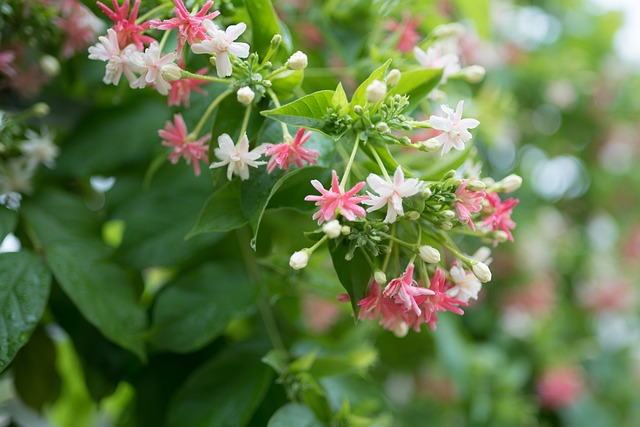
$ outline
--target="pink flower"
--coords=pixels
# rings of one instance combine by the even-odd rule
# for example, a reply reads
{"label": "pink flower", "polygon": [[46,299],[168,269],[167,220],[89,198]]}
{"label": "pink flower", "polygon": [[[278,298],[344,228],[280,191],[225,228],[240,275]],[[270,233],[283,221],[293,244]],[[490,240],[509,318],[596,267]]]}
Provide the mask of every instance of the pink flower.
{"label": "pink flower", "polygon": [[164,129],[158,131],[159,136],[163,139],[162,144],[163,145],[174,149],[169,156],[169,160],[175,165],[181,157],[185,159],[188,164],[193,164],[194,172],[196,176],[200,176],[200,170],[199,159],[208,163],[208,147],[206,144],[210,139],[212,135],[208,134],[195,141],[191,141],[188,136],[186,124],[180,114],[174,115],[174,123],[167,121]]}
{"label": "pink flower", "polygon": [[311,183],[321,194],[321,196],[309,195],[305,197],[305,201],[316,201],[316,206],[320,206],[320,210],[313,215],[314,220],[319,218],[318,224],[320,225],[325,221],[335,218],[338,213],[351,221],[355,220],[356,216],[365,217],[367,212],[361,207],[356,204],[368,199],[368,196],[356,196],[354,195],[366,185],[364,181],[357,184],[345,193],[338,183],[337,173],[334,169],[332,172],[332,183],[331,190],[326,190],[318,180],[312,180]]}
{"label": "pink flower", "polygon": [[357,303],[360,307],[359,320],[365,320],[374,321],[380,318],[380,325],[400,336],[405,336],[408,330],[406,320],[406,313],[402,306],[396,303],[390,298],[384,295],[380,290],[380,285],[373,280],[368,287],[367,295]]}
{"label": "pink flower", "polygon": [[173,29],[178,29],[178,43],[177,50],[179,55],[185,43],[193,44],[208,39],[208,37],[203,22],[207,20],[211,20],[218,16],[220,12],[216,10],[209,14],[207,12],[213,4],[213,1],[208,0],[197,13],[191,15],[182,0],[173,0],[175,7],[174,12],[177,17],[162,21],[151,21],[150,26],[154,28],[167,31]]}
{"label": "pink flower", "polygon": [[15,52],[8,50],[0,52],[0,73],[4,74],[9,77],[12,77],[16,75],[16,71],[14,67],[15,60],[16,56]]}
{"label": "pink flower", "polygon": [[447,53],[445,50],[444,45],[440,43],[436,43],[424,51],[416,46],[413,48],[416,59],[425,69],[442,69],[443,73],[441,81],[443,84],[447,82],[448,77],[460,71],[460,62],[457,54],[453,53]]}
{"label": "pink flower", "polygon": [[136,21],[141,0],[134,0],[134,5],[129,16],[130,0],[125,0],[121,7],[118,4],[118,0],[112,0],[113,11],[98,0],[97,4],[101,9],[114,23],[113,29],[117,34],[120,46],[126,46],[131,43],[135,44],[139,50],[143,50],[145,44],[149,44],[155,40],[151,37],[142,35],[142,32],[146,30],[149,26],[149,21],[140,25],[136,25]]}
{"label": "pink flower", "polygon": [[459,220],[463,223],[468,224],[471,229],[475,231],[475,227],[471,217],[471,213],[478,212],[482,210],[482,201],[486,195],[485,191],[472,191],[467,189],[468,180],[464,179],[455,191],[455,195],[457,199],[454,205]]}
{"label": "pink flower", "polygon": [[391,299],[397,304],[402,305],[404,312],[413,311],[416,316],[420,316],[422,312],[419,306],[419,302],[423,302],[426,296],[436,294],[433,290],[421,287],[417,283],[413,278],[414,264],[409,264],[404,274],[398,278],[392,280],[385,288],[383,292],[384,296]]}
{"label": "pink flower", "polygon": [[447,291],[451,286],[446,281],[443,269],[437,268],[431,280],[429,290],[433,292],[420,302],[419,306],[422,312],[419,316],[412,312],[406,322],[417,332],[421,331],[419,326],[423,323],[427,323],[431,330],[435,330],[438,321],[437,312],[450,311],[461,316],[465,312],[458,306],[468,306],[466,302],[448,296]]}
{"label": "pink flower", "polygon": [[301,168],[303,165],[302,160],[310,164],[316,164],[316,160],[320,153],[315,150],[302,147],[311,136],[311,132],[304,133],[305,128],[300,128],[291,142],[286,142],[279,144],[265,144],[267,149],[264,155],[271,156],[267,166],[268,173],[271,173],[276,167],[287,170],[295,163]]}
{"label": "pink flower", "polygon": [[246,24],[242,22],[236,25],[231,25],[225,30],[221,30],[211,21],[204,21],[203,24],[207,32],[208,38],[202,42],[191,44],[192,51],[196,54],[216,54],[216,69],[218,77],[226,77],[231,75],[233,71],[230,58],[230,54],[240,58],[245,58],[249,56],[249,44],[242,42],[234,42],[246,29]]}
{"label": "pink flower", "polygon": [[494,231],[500,229],[504,231],[507,235],[509,240],[513,242],[513,236],[510,231],[511,229],[515,228],[516,224],[511,218],[512,210],[520,201],[517,199],[510,198],[502,202],[497,194],[493,193],[487,193],[486,198],[494,209],[494,211],[484,220],[483,225],[489,227]]}
{"label": "pink flower", "polygon": [[104,24],[86,6],[75,0],[62,3],[61,17],[54,17],[53,21],[62,31],[66,35],[62,49],[62,56],[66,58],[70,57],[76,52],[81,50],[92,43],[98,33],[103,30]]}
{"label": "pink flower", "polygon": [[412,18],[409,12],[403,14],[402,22],[399,22],[392,20],[387,23],[386,27],[389,31],[396,32],[401,32],[397,42],[396,47],[402,53],[410,52],[422,38],[420,34],[416,30],[421,20],[420,18]]}
{"label": "pink flower", "polygon": [[131,85],[138,79],[134,72],[139,72],[143,69],[131,62],[130,59],[137,51],[135,45],[131,44],[127,46],[121,51],[116,32],[111,28],[107,30],[107,36],[101,36],[98,43],[88,49],[89,54],[88,58],[94,60],[107,61],[106,70],[103,80],[104,84],[113,84],[117,86],[123,73]]}
{"label": "pink flower", "polygon": [[553,368],[544,372],[537,382],[537,392],[540,405],[545,408],[552,409],[562,409],[576,402],[584,392],[585,386],[584,380],[580,372],[573,366],[567,365]]}
{"label": "pink flower", "polygon": [[[200,86],[208,83],[208,81],[195,78],[185,78],[170,82],[171,88],[168,95],[168,106],[180,106],[180,103],[186,107],[190,106],[190,96],[192,91],[200,93],[207,93],[198,86]],[[207,69],[208,68],[202,68],[195,73],[200,74],[205,74]]]}

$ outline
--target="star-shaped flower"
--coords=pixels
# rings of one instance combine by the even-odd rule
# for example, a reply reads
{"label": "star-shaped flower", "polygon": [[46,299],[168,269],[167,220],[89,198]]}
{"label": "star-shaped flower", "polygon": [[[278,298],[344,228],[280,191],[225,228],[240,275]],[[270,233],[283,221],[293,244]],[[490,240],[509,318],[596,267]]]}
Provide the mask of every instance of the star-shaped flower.
{"label": "star-shaped flower", "polygon": [[334,169],[332,172],[332,184],[330,190],[325,189],[318,180],[312,180],[311,183],[321,194],[321,196],[309,195],[305,197],[305,201],[315,201],[320,210],[313,215],[313,218],[318,220],[319,225],[326,221],[335,218],[339,213],[350,221],[356,220],[356,216],[365,217],[367,212],[357,204],[369,198],[367,195],[359,196],[354,195],[362,189],[365,185],[364,181],[358,183],[345,193],[340,186],[338,180],[337,173]]}
{"label": "star-shaped flower", "polygon": [[393,182],[389,182],[374,174],[370,174],[367,179],[367,184],[379,195],[375,195],[368,192],[369,200],[363,201],[364,204],[372,206],[366,210],[370,212],[380,209],[387,204],[387,214],[383,222],[394,223],[398,215],[403,217],[404,213],[402,203],[402,199],[417,194],[420,189],[420,183],[418,179],[412,178],[405,181],[403,171],[399,165],[394,174]]}
{"label": "star-shaped flower", "polygon": [[518,199],[509,198],[503,202],[502,202],[497,194],[493,193],[489,193],[486,198],[494,209],[494,211],[484,220],[483,225],[489,227],[494,231],[500,229],[506,233],[509,240],[513,242],[513,236],[510,230],[516,227],[516,223],[511,219],[512,209],[519,203]]}
{"label": "star-shaped flower", "polygon": [[458,56],[454,53],[447,53],[441,44],[435,44],[424,51],[416,46],[414,48],[414,54],[418,62],[426,69],[442,69],[443,71],[441,82],[446,83],[449,76],[460,71],[460,64]]}
{"label": "star-shaped flower", "polygon": [[289,142],[284,142],[280,144],[265,144],[266,150],[265,155],[271,156],[267,166],[268,173],[271,173],[276,167],[287,170],[295,163],[299,167],[303,167],[303,160],[310,164],[315,164],[316,160],[320,153],[316,150],[304,148],[302,147],[311,136],[311,132],[304,133],[305,128],[299,128],[294,138]]}
{"label": "star-shaped flower", "polygon": [[464,101],[462,99],[457,105],[455,112],[447,105],[441,105],[441,109],[447,114],[447,117],[440,117],[434,115],[430,116],[429,122],[432,128],[444,132],[430,140],[443,144],[441,155],[443,155],[450,151],[452,147],[458,150],[464,150],[466,142],[472,138],[472,134],[467,130],[477,127],[480,123],[477,119],[468,118],[462,119],[462,113]]}
{"label": "star-shaped flower", "polygon": [[209,39],[196,43],[191,46],[193,52],[197,54],[216,54],[216,69],[218,77],[224,77],[232,75],[232,68],[229,53],[239,58],[246,58],[249,54],[249,44],[235,41],[246,29],[246,24],[242,22],[236,25],[231,25],[225,30],[221,30],[211,21],[204,21],[203,24],[206,30]]}
{"label": "star-shaped flower", "polygon": [[179,113],[174,116],[174,123],[167,121],[164,129],[158,131],[159,136],[163,139],[161,143],[165,146],[172,148],[173,150],[169,156],[169,160],[174,164],[178,162],[180,158],[184,158],[187,164],[193,164],[194,172],[196,176],[200,176],[200,170],[199,159],[208,163],[208,146],[207,144],[212,136],[208,134],[194,141],[189,139],[187,128],[183,118]]}
{"label": "star-shaped flower", "polygon": [[172,52],[161,56],[161,52],[158,43],[154,41],[143,53],[137,52],[130,56],[130,61],[139,67],[141,75],[136,81],[131,83],[131,87],[143,88],[147,85],[153,85],[160,94],[164,95],[168,95],[171,85],[162,75],[162,68],[169,64],[173,64],[176,58],[176,53]]}
{"label": "star-shaped flower", "polygon": [[471,217],[471,213],[478,212],[482,209],[482,202],[485,196],[485,191],[472,191],[466,188],[468,182],[465,178],[455,191],[455,195],[457,199],[454,205],[460,222],[468,224],[471,229],[475,231],[475,227]]}
{"label": "star-shaped flower", "polygon": [[136,53],[140,53],[134,44],[130,44],[121,51],[116,31],[112,29],[107,29],[107,36],[100,36],[97,44],[88,48],[89,55],[88,58],[94,60],[107,61],[106,70],[103,80],[105,84],[119,85],[118,84],[123,73],[131,84],[136,81],[138,77],[133,72],[140,72],[143,68],[131,62],[130,58]]}
{"label": "star-shaped flower", "polygon": [[426,296],[435,295],[433,290],[422,287],[413,279],[414,265],[409,263],[404,274],[398,278],[392,280],[385,288],[383,292],[383,296],[393,299],[395,303],[403,307],[405,312],[413,311],[416,316],[420,316],[422,312],[419,306],[424,300]]}
{"label": "star-shaped flower", "polygon": [[98,0],[97,4],[100,8],[114,23],[113,29],[117,33],[119,44],[123,47],[133,42],[139,50],[143,51],[144,44],[149,44],[155,40],[151,37],[147,36],[141,34],[150,26],[148,22],[137,25],[136,22],[141,0],[135,0],[134,5],[129,15],[130,1],[125,0],[120,7],[117,0],[112,0],[113,11]]}
{"label": "star-shaped flower", "polygon": [[227,177],[230,181],[234,174],[240,176],[241,180],[245,180],[249,178],[249,171],[248,166],[257,167],[267,162],[256,160],[264,153],[265,149],[264,145],[258,146],[249,152],[249,141],[245,132],[236,146],[231,138],[228,134],[221,134],[218,139],[219,148],[214,149],[214,154],[223,161],[212,163],[209,168],[215,168],[228,165],[227,173]]}

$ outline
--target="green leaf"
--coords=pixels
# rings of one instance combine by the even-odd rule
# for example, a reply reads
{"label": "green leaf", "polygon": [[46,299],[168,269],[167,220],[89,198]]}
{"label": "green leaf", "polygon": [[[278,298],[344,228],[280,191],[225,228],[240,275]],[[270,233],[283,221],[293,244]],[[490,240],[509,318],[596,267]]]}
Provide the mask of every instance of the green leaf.
{"label": "green leaf", "polygon": [[145,312],[138,304],[138,297],[133,284],[117,265],[104,261],[87,258],[83,246],[69,243],[49,246],[46,251],[46,262],[62,288],[86,319],[100,330],[107,338],[137,355],[141,359],[145,358],[144,344],[147,321]]}
{"label": "green leaf", "polygon": [[334,91],[328,90],[323,90],[311,94],[298,99],[290,103],[271,110],[261,111],[265,116],[289,125],[311,129],[324,133],[325,117],[327,115],[328,109],[332,107],[332,102]]}
{"label": "green leaf", "polygon": [[49,295],[51,279],[50,274],[37,256],[29,252],[22,251],[20,252],[0,254],[0,372],[4,370],[14,357],[20,348],[26,344],[30,336],[37,325],[44,311]]}
{"label": "green leaf", "polygon": [[347,254],[349,245],[347,239],[340,239],[341,241],[334,243],[330,251],[333,264],[335,270],[341,283],[349,295],[355,318],[357,319],[359,311],[358,302],[364,297],[372,275],[372,270],[364,255],[359,248],[354,252],[354,256],[351,261],[345,261],[345,255]]}
{"label": "green leaf", "polygon": [[352,117],[356,117],[356,115],[353,111],[354,105],[359,105],[364,106],[366,102],[366,89],[374,80],[378,80],[383,81],[386,71],[391,63],[391,59],[389,59],[381,66],[372,72],[368,78],[357,88],[354,94],[350,104],[351,113]]}
{"label": "green leaf", "polygon": [[277,34],[281,34],[286,48],[290,49],[291,42],[288,36],[288,31],[284,29],[278,19],[274,9],[270,0],[245,0],[245,4],[250,20],[253,37],[251,46],[262,58],[268,50],[273,36]]}
{"label": "green leaf", "polygon": [[14,211],[4,206],[0,205],[0,243],[10,233],[14,231],[17,221],[17,212]]}
{"label": "green leaf", "polygon": [[303,80],[304,74],[302,70],[290,70],[281,73],[271,79],[272,84],[271,89],[282,98],[291,96],[293,90],[301,84]]}
{"label": "green leaf", "polygon": [[256,303],[259,289],[251,284],[242,265],[235,262],[220,262],[207,264],[167,285],[157,298],[153,313],[153,335],[150,341],[159,348],[179,353],[190,352],[201,348],[217,337],[234,317],[245,312]]}
{"label": "green leaf", "polygon": [[209,197],[205,203],[194,226],[189,232],[186,237],[187,239],[202,233],[217,232],[224,232],[239,228],[247,223],[247,219],[243,213],[240,197],[240,181],[236,179],[229,182],[220,188]]}
{"label": "green leaf", "polygon": [[393,95],[397,94],[409,96],[409,106],[407,111],[413,110],[420,102],[423,98],[433,90],[440,81],[442,77],[442,70],[434,69],[420,69],[416,70],[406,71],[402,73],[400,81],[389,93]]}
{"label": "green leaf", "polygon": [[475,24],[479,36],[486,40],[490,39],[491,33],[490,6],[490,0],[454,0],[454,4],[457,8],[461,16],[466,18]]}
{"label": "green leaf", "polygon": [[254,343],[243,343],[228,348],[193,373],[177,392],[169,408],[167,427],[243,427],[248,423],[270,385],[273,371],[259,360],[266,350],[262,345]]}
{"label": "green leaf", "polygon": [[312,410],[310,410],[307,406],[297,403],[289,403],[276,411],[269,421],[267,427],[322,427],[323,425],[315,416]]}
{"label": "green leaf", "polygon": [[346,93],[343,88],[342,83],[339,83],[335,91],[331,102],[333,107],[337,109],[339,107],[341,113],[346,113],[349,106],[349,102]]}

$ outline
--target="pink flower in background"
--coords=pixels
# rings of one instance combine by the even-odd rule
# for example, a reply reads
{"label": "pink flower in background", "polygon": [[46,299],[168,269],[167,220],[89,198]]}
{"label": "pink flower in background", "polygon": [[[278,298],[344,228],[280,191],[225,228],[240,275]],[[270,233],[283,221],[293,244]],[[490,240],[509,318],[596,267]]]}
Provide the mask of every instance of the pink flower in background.
{"label": "pink flower in background", "polygon": [[184,158],[187,164],[192,164],[196,176],[199,176],[201,172],[199,162],[201,160],[208,163],[208,145],[206,145],[211,138],[210,133],[194,141],[190,141],[188,136],[187,127],[180,113],[174,116],[174,123],[167,121],[164,129],[158,131],[159,136],[163,139],[162,145],[172,148],[173,150],[168,159],[174,164],[178,162],[180,158]]}
{"label": "pink flower in background", "polygon": [[130,57],[131,62],[139,67],[141,75],[136,81],[131,83],[131,88],[136,87],[141,88],[147,85],[153,85],[158,92],[163,95],[168,95],[171,85],[165,79],[162,74],[162,68],[167,65],[173,64],[176,58],[176,53],[172,52],[161,56],[161,52],[158,43],[154,41],[143,53],[137,52]]}
{"label": "pink flower in background", "polygon": [[429,289],[433,293],[428,296],[419,304],[422,312],[419,316],[411,315],[408,320],[408,324],[417,332],[420,331],[420,324],[427,323],[431,330],[435,330],[438,321],[437,312],[451,311],[456,314],[460,315],[464,314],[463,310],[458,306],[468,306],[466,302],[453,298],[447,295],[447,291],[452,286],[446,281],[443,269],[437,268],[431,280]]}
{"label": "pink flower in background", "polygon": [[404,274],[398,278],[392,280],[384,289],[383,295],[403,307],[403,311],[407,312],[410,311],[414,312],[416,316],[420,316],[422,312],[419,307],[419,303],[424,301],[426,295],[434,295],[435,291],[418,286],[417,282],[413,279],[414,265],[409,263]]}
{"label": "pink flower in background", "polygon": [[368,192],[369,199],[362,203],[372,206],[366,210],[369,212],[380,209],[387,205],[387,213],[384,222],[391,223],[395,222],[398,215],[403,216],[404,212],[402,202],[403,198],[412,196],[416,194],[420,191],[420,182],[417,178],[404,179],[404,173],[399,165],[394,174],[393,182],[389,182],[374,174],[370,174],[367,179],[368,185],[379,195],[374,195]]}
{"label": "pink flower in background", "polygon": [[429,121],[433,129],[442,131],[443,133],[431,139],[442,144],[442,150],[441,155],[448,153],[453,148],[460,150],[465,150],[465,143],[471,139],[472,135],[468,129],[476,128],[480,123],[478,120],[471,118],[462,119],[464,101],[460,100],[454,112],[448,105],[441,105],[441,109],[447,114],[447,117],[441,117],[433,115],[429,117]]}
{"label": "pink flower in background", "polygon": [[446,52],[443,44],[436,43],[424,51],[417,47],[417,46],[413,48],[416,59],[425,69],[442,69],[443,71],[441,82],[446,83],[449,76],[459,72],[461,68],[458,55],[454,53],[450,53]]}
{"label": "pink flower in background", "polygon": [[62,49],[62,56],[66,58],[70,57],[76,52],[83,50],[94,41],[97,34],[102,31],[104,26],[103,22],[94,15],[86,6],[75,0],[63,2],[61,8],[61,17],[53,17],[53,22],[61,29],[65,36],[64,43]]}
{"label": "pink flower in background", "polygon": [[228,180],[231,180],[234,174],[240,176],[241,180],[247,180],[249,177],[249,166],[256,167],[267,162],[257,160],[265,151],[264,145],[258,146],[249,152],[249,141],[245,132],[235,146],[231,138],[228,134],[221,134],[218,139],[219,148],[214,149],[214,153],[221,161],[210,164],[210,168],[215,168],[228,165],[227,174]]}
{"label": "pink flower in background", "polygon": [[264,155],[271,156],[267,166],[268,173],[271,173],[276,167],[287,170],[295,163],[299,167],[303,167],[303,160],[310,164],[316,164],[316,160],[320,153],[316,150],[305,148],[302,147],[311,136],[311,132],[305,133],[305,128],[299,128],[295,136],[291,142],[286,142],[279,144],[265,144],[267,149]]}
{"label": "pink flower in background", "polygon": [[[196,78],[183,78],[179,80],[169,82],[171,87],[168,96],[168,106],[179,106],[182,105],[189,108],[191,91],[203,94],[207,92],[199,86],[209,83],[208,81]],[[195,73],[204,75],[208,68],[202,68]]]}
{"label": "pink flower in background", "polygon": [[129,15],[130,4],[130,0],[125,0],[121,7],[116,0],[112,0],[112,4],[113,10],[110,9],[100,1],[97,2],[98,7],[106,14],[108,18],[115,22],[113,28],[117,35],[120,46],[125,46],[133,42],[139,50],[144,50],[144,44],[149,44],[156,40],[151,37],[142,34],[149,26],[149,21],[140,25],[136,25],[136,21],[140,5],[141,0],[134,0],[134,5]]}
{"label": "pink flower in background", "polygon": [[14,67],[16,56],[15,52],[9,50],[5,50],[0,52],[0,73],[4,74],[9,77],[12,77],[16,75],[16,71]]}
{"label": "pink flower in background", "polygon": [[211,21],[204,21],[203,26],[204,24],[209,38],[201,42],[192,44],[192,51],[197,54],[216,54],[216,69],[218,77],[226,77],[232,75],[232,68],[229,53],[239,58],[245,58],[249,56],[249,44],[235,41],[246,29],[246,24],[242,22],[236,25],[231,25],[225,30],[221,30]]}
{"label": "pink flower in background", "polygon": [[368,196],[356,196],[354,195],[366,185],[364,181],[357,184],[345,193],[338,183],[337,173],[334,169],[332,172],[332,184],[330,190],[326,190],[318,180],[312,180],[311,183],[321,194],[321,196],[309,195],[305,197],[305,201],[315,201],[320,210],[313,215],[313,219],[318,219],[319,225],[328,220],[335,218],[338,213],[351,221],[355,220],[356,216],[365,217],[366,213],[364,209],[357,204],[369,198]]}
{"label": "pink flower in background", "polygon": [[44,84],[47,82],[48,78],[36,64],[32,64],[28,69],[22,70],[9,80],[9,85],[22,96],[28,98],[36,96],[41,90]]}
{"label": "pink flower in background", "polygon": [[393,20],[388,21],[386,25],[386,29],[393,32],[399,32],[400,35],[396,44],[396,47],[400,52],[405,53],[410,52],[423,37],[416,30],[419,25],[421,20],[419,17],[413,18],[411,17],[410,13],[406,12],[403,15],[402,22],[400,22]]}
{"label": "pink flower in background", "polygon": [[537,392],[540,405],[545,408],[557,410],[565,408],[578,401],[585,389],[585,385],[584,380],[580,372],[575,367],[568,365],[556,367],[548,370],[537,380]]}
{"label": "pink flower in background", "polygon": [[216,10],[208,14],[207,13],[214,1],[208,0],[197,13],[190,14],[182,0],[173,0],[175,7],[174,12],[177,17],[162,21],[150,21],[150,27],[167,31],[173,29],[178,29],[178,43],[177,50],[179,55],[185,43],[193,44],[208,39],[206,29],[203,24],[206,20],[211,20],[218,16],[220,12]]}
{"label": "pink flower in background", "polygon": [[457,199],[454,205],[459,220],[463,223],[468,224],[471,229],[475,231],[475,227],[471,217],[472,213],[481,211],[482,207],[482,201],[486,195],[485,191],[472,191],[466,188],[469,180],[463,179],[461,183],[455,191],[455,195]]}
{"label": "pink flower in background", "polygon": [[489,227],[494,231],[500,229],[504,231],[507,235],[509,240],[513,242],[513,236],[510,230],[515,228],[516,224],[511,218],[512,210],[520,201],[517,199],[510,198],[502,202],[497,194],[493,193],[486,193],[486,200],[489,201],[490,206],[494,208],[494,211],[484,220],[483,225]]}

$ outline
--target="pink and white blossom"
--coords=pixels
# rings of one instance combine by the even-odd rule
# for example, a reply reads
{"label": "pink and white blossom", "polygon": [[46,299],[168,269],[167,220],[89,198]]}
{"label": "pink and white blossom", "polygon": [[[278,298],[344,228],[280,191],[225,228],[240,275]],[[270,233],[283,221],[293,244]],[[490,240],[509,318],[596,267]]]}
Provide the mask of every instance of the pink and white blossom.
{"label": "pink and white blossom", "polygon": [[442,145],[442,155],[446,154],[453,148],[460,150],[465,150],[465,143],[471,139],[472,135],[468,129],[476,128],[480,123],[478,120],[471,118],[462,119],[464,101],[460,100],[454,112],[448,105],[441,105],[441,109],[446,113],[447,117],[443,117],[432,115],[429,120],[431,127],[436,130],[443,132],[430,140]]}
{"label": "pink and white blossom", "polygon": [[210,168],[215,168],[228,165],[227,174],[228,180],[231,180],[234,174],[240,176],[241,180],[247,180],[249,177],[249,166],[254,167],[267,163],[264,161],[257,161],[266,149],[263,144],[249,151],[249,141],[245,132],[235,146],[233,141],[229,135],[225,133],[219,136],[218,140],[219,148],[214,148],[214,154],[222,161],[211,163]]}
{"label": "pink and white blossom", "polygon": [[321,209],[313,215],[313,219],[318,219],[319,225],[326,221],[333,219],[339,214],[351,221],[355,220],[357,216],[365,218],[366,214],[365,210],[357,204],[369,198],[367,195],[359,196],[355,196],[365,185],[364,181],[358,183],[349,190],[345,192],[338,183],[337,171],[332,170],[332,184],[330,190],[325,189],[321,183],[317,180],[312,180],[311,183],[321,194],[320,196],[312,195],[305,196],[305,201],[314,201]]}
{"label": "pink and white blossom", "polygon": [[455,191],[456,201],[453,203],[460,222],[468,225],[472,230],[476,230],[474,224],[471,218],[471,214],[482,210],[482,202],[486,195],[485,191],[472,191],[467,188],[469,181],[464,179]]}
{"label": "pink and white blossom", "polygon": [[62,51],[62,56],[66,58],[71,57],[74,53],[84,49],[94,41],[97,34],[103,31],[104,26],[103,22],[92,13],[90,9],[85,6],[77,0],[63,2],[61,7],[60,16],[53,18],[53,22],[61,29],[65,36]]}
{"label": "pink and white blossom", "polygon": [[431,46],[425,52],[416,46],[413,48],[416,59],[425,69],[442,69],[443,71],[441,82],[446,84],[448,77],[459,72],[461,67],[460,66],[458,55],[454,53],[447,53],[443,45],[438,43]]}
{"label": "pink and white blossom", "polygon": [[130,84],[132,88],[142,88],[148,85],[153,85],[158,92],[163,95],[168,95],[171,85],[165,78],[162,72],[162,68],[170,64],[174,64],[176,57],[176,52],[171,52],[165,55],[161,55],[160,47],[158,43],[154,41],[149,47],[145,49],[144,53],[138,52],[130,56],[130,61],[139,68],[140,77]]}
{"label": "pink and white blossom", "polygon": [[131,44],[127,46],[121,51],[116,32],[112,29],[107,29],[107,36],[101,36],[98,43],[88,49],[89,54],[88,58],[94,60],[106,61],[106,71],[103,80],[105,84],[119,85],[118,84],[123,73],[131,85],[138,78],[134,72],[142,72],[141,67],[133,63],[130,59],[137,51],[135,45]]}
{"label": "pink and white blossom", "polygon": [[114,22],[112,29],[116,32],[120,46],[126,46],[134,42],[138,50],[142,51],[145,43],[148,45],[156,40],[151,37],[142,34],[149,26],[149,21],[138,25],[136,22],[141,0],[134,0],[134,4],[129,15],[130,4],[130,0],[125,0],[120,7],[117,0],[112,0],[112,4],[113,10],[110,9],[100,1],[97,2],[98,7]]}
{"label": "pink and white blossom", "polygon": [[174,122],[167,121],[164,129],[159,130],[158,134],[162,139],[162,145],[173,149],[169,156],[169,160],[174,164],[178,162],[180,158],[184,158],[187,164],[192,164],[196,177],[201,173],[199,161],[209,162],[207,153],[209,148],[207,144],[211,138],[210,133],[196,140],[191,140],[188,134],[187,127],[183,118],[179,113],[174,116]]}
{"label": "pink and white blossom", "polygon": [[265,143],[266,151],[264,155],[271,156],[267,166],[268,173],[271,173],[276,167],[287,170],[295,163],[298,167],[302,167],[304,161],[310,164],[316,164],[316,160],[320,153],[316,150],[305,148],[303,146],[311,136],[311,132],[305,133],[305,128],[299,128],[294,138],[288,142],[277,144]]}
{"label": "pink and white blossom", "polygon": [[503,202],[496,193],[487,193],[486,199],[493,210],[488,217],[484,220],[483,225],[490,228],[492,230],[502,230],[507,234],[508,240],[513,241],[513,236],[510,230],[515,228],[516,224],[511,218],[512,210],[520,201],[517,199],[509,198]]}
{"label": "pink and white blossom", "polygon": [[405,336],[408,330],[408,326],[406,320],[406,313],[402,306],[398,305],[390,298],[384,295],[379,284],[372,280],[369,286],[365,297],[358,302],[360,311],[358,316],[359,320],[365,320],[374,321],[380,319],[379,323],[386,329],[392,331],[398,336]]}
{"label": "pink and white blossom", "polygon": [[249,54],[249,44],[242,42],[234,42],[246,29],[246,24],[242,22],[236,25],[231,25],[225,30],[221,30],[211,21],[204,21],[203,23],[209,39],[191,45],[192,51],[197,54],[207,54],[216,55],[216,69],[218,77],[226,77],[232,75],[232,67],[230,58],[230,54],[240,58],[246,58]]}
{"label": "pink and white blossom", "polygon": [[383,295],[388,298],[392,299],[395,303],[401,305],[405,312],[412,311],[417,317],[422,314],[419,304],[424,301],[425,296],[434,295],[434,291],[420,286],[413,278],[414,264],[409,264],[404,274],[398,278],[394,279],[384,288]]}
{"label": "pink and white blossom", "polygon": [[470,299],[477,300],[479,292],[482,288],[482,284],[472,272],[466,270],[461,266],[455,264],[449,271],[454,285],[446,291],[446,296],[468,303]]}
{"label": "pink and white blossom", "polygon": [[374,174],[370,174],[367,179],[367,183],[378,195],[373,194],[368,192],[369,200],[363,201],[364,204],[372,206],[366,212],[371,212],[387,206],[387,213],[384,221],[388,223],[393,223],[400,216],[404,216],[404,211],[402,203],[403,198],[412,196],[416,194],[420,191],[420,182],[417,178],[412,178],[405,180],[402,169],[399,165],[394,174],[393,182],[389,182]]}

